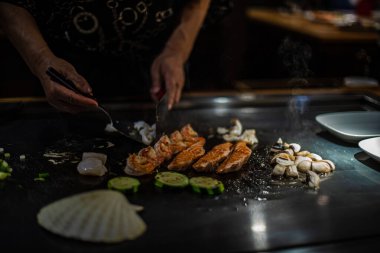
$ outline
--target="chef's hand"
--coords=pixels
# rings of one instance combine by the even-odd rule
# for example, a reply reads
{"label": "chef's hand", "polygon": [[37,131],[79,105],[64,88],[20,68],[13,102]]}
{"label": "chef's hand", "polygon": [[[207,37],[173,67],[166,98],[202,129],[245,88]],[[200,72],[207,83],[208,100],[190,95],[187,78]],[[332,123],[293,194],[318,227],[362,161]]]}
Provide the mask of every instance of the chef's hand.
{"label": "chef's hand", "polygon": [[184,61],[178,53],[169,49],[166,49],[154,60],[151,69],[151,73],[152,83],[150,92],[152,98],[156,101],[160,99],[160,95],[165,89],[168,94],[168,109],[170,110],[174,105],[180,101],[181,95],[184,85],[185,80],[184,65]]}
{"label": "chef's hand", "polygon": [[76,113],[90,109],[98,106],[97,102],[94,100],[81,95],[51,80],[49,76],[45,73],[48,67],[52,67],[68,79],[72,81],[78,89],[87,94],[92,95],[92,91],[90,86],[82,76],[76,72],[75,68],[68,62],[51,54],[40,53],[42,54],[36,62],[35,74],[39,79],[43,87],[48,102],[53,106],[59,110],[71,113]]}

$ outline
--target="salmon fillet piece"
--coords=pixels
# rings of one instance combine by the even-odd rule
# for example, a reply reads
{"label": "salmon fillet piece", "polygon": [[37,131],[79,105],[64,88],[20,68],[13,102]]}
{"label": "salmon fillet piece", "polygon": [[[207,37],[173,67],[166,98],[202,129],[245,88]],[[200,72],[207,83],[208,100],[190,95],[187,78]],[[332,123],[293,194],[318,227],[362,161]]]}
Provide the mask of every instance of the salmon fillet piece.
{"label": "salmon fillet piece", "polygon": [[169,160],[172,158],[173,152],[170,146],[171,144],[171,142],[168,136],[167,135],[163,135],[154,145],[154,149],[159,157],[163,158],[165,160]]}
{"label": "salmon fillet piece", "polygon": [[181,171],[186,169],[191,166],[194,162],[205,154],[204,143],[205,145],[205,138],[201,137],[197,137],[197,141],[192,145],[188,148],[179,153],[171,162],[168,166],[168,169],[171,170]]}
{"label": "salmon fillet piece", "polygon": [[181,128],[180,132],[183,137],[184,142],[186,143],[188,147],[190,146],[197,141],[198,135],[198,133],[194,130],[190,124],[187,124]]}
{"label": "salmon fillet piece", "polygon": [[176,154],[182,151],[188,147],[186,143],[185,144],[184,139],[181,133],[178,130],[172,133],[171,132],[170,139],[171,142],[170,147],[171,149],[173,154]]}
{"label": "salmon fillet piece", "polygon": [[241,141],[240,141],[235,144],[231,153],[216,170],[217,173],[227,173],[240,170],[244,164],[248,161],[252,152],[252,150],[248,147],[247,146],[245,142]]}
{"label": "salmon fillet piece", "polygon": [[232,149],[233,144],[229,142],[227,142],[215,146],[195,163],[194,162],[193,167],[196,171],[201,172],[212,172],[223,160],[227,158],[230,153]]}
{"label": "salmon fillet piece", "polygon": [[142,149],[137,153],[139,154],[134,153],[130,155],[127,159],[127,164],[124,170],[127,174],[134,175],[143,175],[152,173],[156,167],[157,167],[163,162],[163,158],[159,157],[155,151],[151,146]]}

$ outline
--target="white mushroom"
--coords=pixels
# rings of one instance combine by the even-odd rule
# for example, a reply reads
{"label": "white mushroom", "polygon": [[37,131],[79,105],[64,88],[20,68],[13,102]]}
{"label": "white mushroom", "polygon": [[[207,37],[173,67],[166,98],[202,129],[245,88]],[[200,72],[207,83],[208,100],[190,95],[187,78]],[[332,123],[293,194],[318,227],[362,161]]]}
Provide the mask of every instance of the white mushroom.
{"label": "white mushroom", "polygon": [[309,157],[314,161],[318,161],[323,159],[322,158],[320,155],[313,153],[311,153],[306,156]]}
{"label": "white mushroom", "polygon": [[274,168],[272,172],[272,175],[275,176],[283,176],[285,172],[286,168],[287,167],[280,164],[277,164]]}
{"label": "white mushroom", "polygon": [[307,173],[306,180],[307,180],[306,182],[308,183],[309,187],[316,189],[318,189],[319,188],[320,180],[319,176],[314,172],[312,171],[308,171]]}
{"label": "white mushroom", "polygon": [[308,157],[300,156],[296,156],[294,164],[297,165],[301,162],[306,160],[307,161],[312,161],[312,159]]}
{"label": "white mushroom", "polygon": [[311,165],[312,161],[306,160],[302,160],[304,161],[299,162],[297,166],[298,171],[304,173],[306,173],[311,170]]}
{"label": "white mushroom", "polygon": [[298,152],[301,150],[301,146],[299,144],[295,143],[291,143],[290,145],[289,143],[289,146],[293,151],[297,153]]}
{"label": "white mushroom", "polygon": [[289,166],[287,166],[285,172],[285,174],[287,177],[298,178],[299,176],[297,169],[297,166],[293,165]]}

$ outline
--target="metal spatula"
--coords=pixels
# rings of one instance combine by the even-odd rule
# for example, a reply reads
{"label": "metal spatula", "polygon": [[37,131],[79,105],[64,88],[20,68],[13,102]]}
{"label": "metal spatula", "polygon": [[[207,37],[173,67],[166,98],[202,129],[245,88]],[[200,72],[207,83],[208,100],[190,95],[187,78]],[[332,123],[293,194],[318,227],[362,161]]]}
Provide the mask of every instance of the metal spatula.
{"label": "metal spatula", "polygon": [[[107,125],[106,130],[110,132],[116,132],[122,135],[140,143],[144,143],[143,142],[142,138],[137,129],[134,128],[134,122],[125,121],[113,120],[109,113],[102,105],[98,104],[98,108],[107,116],[109,120],[109,124]],[[62,85],[67,88],[83,96],[96,100],[96,98],[88,94],[84,93],[77,88],[71,80],[66,79],[63,75],[53,68],[49,67],[46,72],[53,81],[58,84]]]}
{"label": "metal spatula", "polygon": [[156,105],[156,139],[158,139],[160,138],[162,134],[164,134],[167,129],[167,125],[168,107],[167,103],[168,99],[168,96],[166,91],[164,94]]}

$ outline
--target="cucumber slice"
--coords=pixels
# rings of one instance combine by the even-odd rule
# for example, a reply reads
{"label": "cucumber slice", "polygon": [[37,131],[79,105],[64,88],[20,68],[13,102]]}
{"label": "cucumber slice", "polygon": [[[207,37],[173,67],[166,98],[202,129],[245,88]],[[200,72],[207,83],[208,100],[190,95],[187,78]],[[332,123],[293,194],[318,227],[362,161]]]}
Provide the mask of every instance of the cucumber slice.
{"label": "cucumber slice", "polygon": [[198,177],[192,177],[189,182],[194,192],[199,193],[204,193],[204,192],[210,195],[221,194],[224,190],[224,186],[222,182],[216,179],[210,177],[200,176]]}
{"label": "cucumber slice", "polygon": [[189,181],[188,177],[180,173],[175,172],[171,172],[167,171],[169,172],[159,172],[155,177],[155,185],[160,188],[167,186],[175,188],[182,188],[186,187],[189,183]]}
{"label": "cucumber slice", "polygon": [[107,184],[108,188],[110,189],[119,191],[125,193],[131,192],[133,193],[137,192],[140,185],[140,181],[138,179],[130,177],[117,177],[110,179]]}

